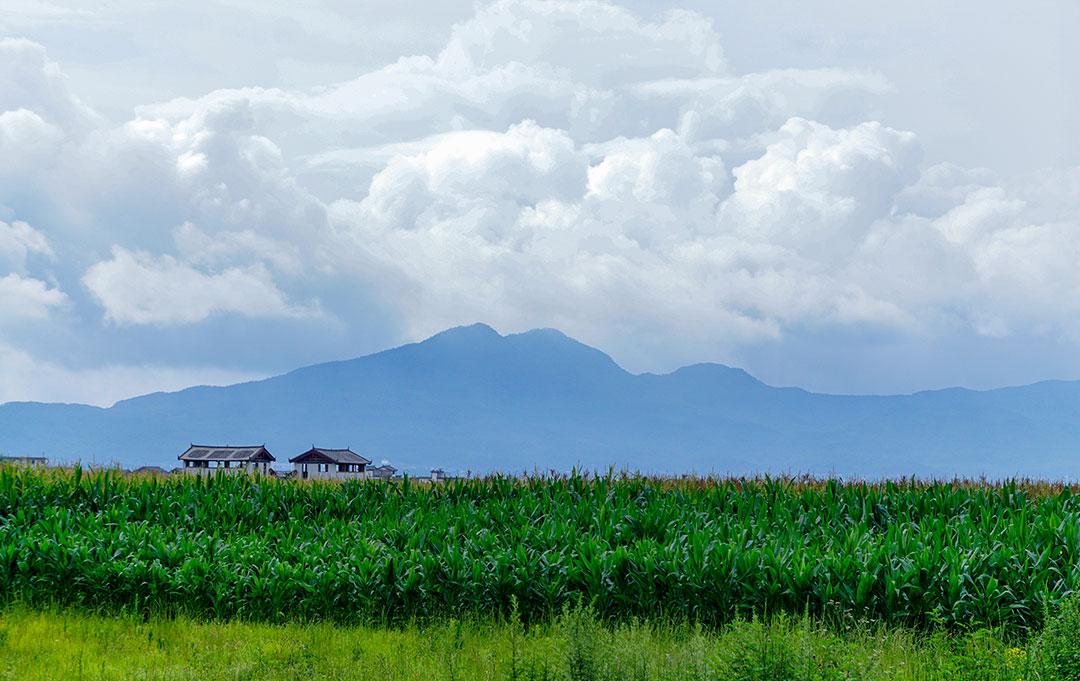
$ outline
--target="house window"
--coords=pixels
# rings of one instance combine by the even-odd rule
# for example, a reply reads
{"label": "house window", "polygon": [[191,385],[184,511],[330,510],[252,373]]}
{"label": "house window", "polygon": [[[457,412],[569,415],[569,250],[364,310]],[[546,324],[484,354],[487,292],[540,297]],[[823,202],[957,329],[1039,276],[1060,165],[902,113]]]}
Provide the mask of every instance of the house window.
{"label": "house window", "polygon": [[319,465],[318,463],[318,468],[319,472],[328,472],[329,468],[329,464],[321,463]]}

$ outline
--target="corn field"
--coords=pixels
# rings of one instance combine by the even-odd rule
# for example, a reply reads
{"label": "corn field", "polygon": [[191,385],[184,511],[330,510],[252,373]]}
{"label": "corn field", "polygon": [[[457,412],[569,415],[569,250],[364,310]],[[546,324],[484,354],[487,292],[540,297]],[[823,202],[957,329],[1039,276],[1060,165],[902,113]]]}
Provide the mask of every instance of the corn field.
{"label": "corn field", "polygon": [[1020,635],[1041,625],[1045,611],[1080,584],[1080,499],[1066,487],[1018,483],[988,484],[893,482],[871,485],[823,481],[714,479],[673,481],[636,477],[485,478],[435,485],[411,482],[305,483],[243,476],[140,478],[114,472],[36,471],[0,468],[0,599],[28,604],[270,622],[319,620],[388,623],[466,616],[518,616],[526,623],[548,619],[581,602],[609,621],[667,618],[713,626],[741,617],[781,612],[932,627],[1000,626]]}

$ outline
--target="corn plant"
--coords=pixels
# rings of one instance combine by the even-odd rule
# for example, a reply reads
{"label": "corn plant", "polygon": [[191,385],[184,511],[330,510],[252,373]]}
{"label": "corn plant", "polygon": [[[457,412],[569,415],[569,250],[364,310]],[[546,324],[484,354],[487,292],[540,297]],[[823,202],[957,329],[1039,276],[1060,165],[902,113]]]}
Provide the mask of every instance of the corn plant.
{"label": "corn plant", "polygon": [[1080,501],[1066,486],[1022,482],[988,483],[895,481],[876,484],[784,479],[703,479],[675,481],[633,476],[493,477],[438,484],[355,481],[312,483],[243,476],[140,478],[113,472],[2,470],[0,474],[0,599],[42,604],[257,621],[324,620],[383,623],[516,612],[524,624],[557,618],[566,608],[582,604],[607,621],[668,618],[716,626],[731,620],[785,612],[844,622],[877,621],[920,627],[1000,627],[1018,634],[1040,627],[1045,612],[1075,590],[1080,580]]}

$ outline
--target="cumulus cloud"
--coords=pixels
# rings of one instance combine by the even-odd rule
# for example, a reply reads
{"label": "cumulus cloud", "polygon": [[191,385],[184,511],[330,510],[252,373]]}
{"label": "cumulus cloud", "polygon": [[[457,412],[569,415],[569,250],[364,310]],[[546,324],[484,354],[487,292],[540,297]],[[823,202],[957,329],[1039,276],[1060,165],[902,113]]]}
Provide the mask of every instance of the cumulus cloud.
{"label": "cumulus cloud", "polygon": [[[659,23],[646,23],[622,7],[604,2],[530,1],[499,0],[479,10],[474,18],[455,27],[438,61],[444,68],[473,70],[503,66],[508,63],[540,63],[566,71],[591,82],[626,83],[656,74],[666,76],[721,72],[724,68],[723,53],[718,36],[707,19],[696,13],[685,11],[672,11]],[[579,58],[582,47],[607,58],[592,61]]]}
{"label": "cumulus cloud", "polygon": [[0,321],[9,322],[30,319],[46,319],[52,309],[62,305],[67,298],[63,292],[43,281],[12,273],[0,278]]}
{"label": "cumulus cloud", "polygon": [[292,305],[273,282],[267,270],[260,266],[245,268],[230,268],[217,273],[205,273],[170,256],[155,257],[115,246],[111,259],[94,264],[86,273],[83,282],[103,308],[108,319],[122,325],[156,324],[165,326],[197,323],[213,315],[231,313],[253,318],[266,317],[306,317],[318,314],[317,308]]}
{"label": "cumulus cloud", "polygon": [[[893,301],[877,298],[836,268],[845,266],[874,221],[891,214],[894,196],[917,175],[918,151],[913,136],[872,123],[841,131],[794,118],[783,126],[762,156],[734,170],[733,188],[721,157],[699,155],[675,131],[662,130],[648,137],[575,147],[566,136],[531,124],[513,127],[501,136],[487,133],[488,144],[468,143],[468,162],[452,155],[472,133],[457,133],[432,142],[429,148],[394,160],[372,183],[368,196],[361,202],[335,204],[335,218],[380,265],[381,280],[403,279],[390,286],[426,325],[461,320],[454,315],[484,315],[520,326],[539,310],[571,328],[597,334],[626,318],[641,326],[744,342],[779,337],[792,323],[907,323],[907,314]],[[527,153],[506,156],[505,150],[525,138],[541,148],[556,148],[567,157],[557,166],[559,181],[538,172]],[[448,159],[456,170],[452,184],[433,182]],[[513,184],[541,193],[504,192],[498,178],[515,178]]]}
{"label": "cumulus cloud", "polygon": [[10,180],[21,168],[38,168],[53,161],[53,157],[58,153],[63,137],[63,132],[56,126],[46,121],[38,114],[27,109],[20,108],[0,113],[0,160],[3,177]]}
{"label": "cumulus cloud", "polygon": [[67,296],[53,284],[27,275],[28,267],[32,258],[52,259],[54,254],[48,240],[43,233],[20,221],[9,223],[0,221],[0,321],[10,324],[19,321],[47,319],[52,310],[66,304]]}
{"label": "cumulus cloud", "polygon": [[608,1],[497,0],[453,28],[441,50],[402,58],[347,80],[312,89],[237,88],[140,106],[128,121],[107,122],[70,93],[65,78],[39,44],[0,40],[0,255],[5,318],[43,319],[70,302],[69,324],[142,346],[153,328],[184,334],[188,345],[212,347],[213,334],[199,331],[225,318],[245,324],[318,325],[339,355],[356,353],[349,332],[379,315],[387,336],[406,341],[454,324],[484,319],[508,330],[553,325],[610,349],[633,369],[655,369],[702,359],[737,361],[747,347],[813,344],[815,338],[844,333],[866,342],[1033,333],[1080,342],[1072,296],[1080,214],[1080,169],[1059,169],[1020,179],[948,163],[926,166],[917,134],[876,122],[876,100],[893,89],[885,75],[867,69],[823,68],[737,73],[726,63],[718,29],[699,13],[676,11],[648,20]]}
{"label": "cumulus cloud", "polygon": [[54,257],[54,253],[45,235],[21,220],[10,223],[0,221],[0,268],[5,267],[10,270],[23,270],[29,257],[33,255],[40,255],[50,258]]}
{"label": "cumulus cloud", "polygon": [[[743,75],[732,74],[724,62],[720,37],[709,19],[694,12],[674,11],[651,23],[612,3],[583,1],[502,0],[479,8],[471,19],[455,26],[445,47],[433,56],[406,56],[385,67],[311,93],[254,88],[217,91],[199,99],[184,98],[139,108],[142,118],[177,120],[226,101],[242,100],[251,104],[256,127],[291,153],[305,154],[312,165],[304,177],[315,185],[342,172],[355,176],[356,168],[342,159],[368,159],[371,147],[465,129],[503,130],[526,119],[567,132],[576,142],[591,142],[619,136],[647,136],[664,127],[676,128],[685,117],[703,140],[747,135],[778,125],[792,115],[816,116],[842,113],[845,121],[864,109],[859,103],[890,88],[884,77],[874,72],[837,69],[790,69]],[[347,179],[337,178],[335,188],[347,186]]]}
{"label": "cumulus cloud", "polygon": [[784,124],[769,143],[763,155],[735,169],[735,192],[723,209],[723,219],[732,230],[755,240],[765,240],[809,256],[827,266],[847,256],[865,236],[868,226],[891,212],[896,194],[918,175],[919,152],[914,134],[890,129],[875,122],[861,124],[851,129],[839,130],[801,119],[793,119]]}
{"label": "cumulus cloud", "polygon": [[0,42],[0,83],[4,84],[0,91],[0,112],[31,111],[50,123],[63,129],[82,130],[101,122],[96,114],[69,91],[65,78],[59,66],[48,59],[45,47],[25,39],[3,38]]}
{"label": "cumulus cloud", "polygon": [[0,403],[15,401],[51,401],[59,398],[71,402],[107,407],[121,399],[150,392],[177,390],[196,385],[225,385],[262,378],[261,374],[212,367],[188,366],[134,365],[115,364],[100,366],[73,368],[57,362],[42,360],[19,348],[0,342],[0,374],[4,379],[0,384]]}
{"label": "cumulus cloud", "polygon": [[977,322],[980,333],[1003,336],[1030,328],[1041,334],[1065,335],[1073,342],[1080,341],[1080,325],[1077,321],[1080,304],[1074,295],[1080,285],[1080,274],[1076,266],[1080,252],[1080,223],[1032,224],[1013,223],[985,234],[975,243],[973,258],[981,286]]}
{"label": "cumulus cloud", "polygon": [[283,272],[298,273],[305,266],[301,249],[294,243],[273,238],[251,229],[221,231],[213,235],[207,233],[191,222],[186,222],[173,230],[173,239],[182,258],[193,265],[220,266],[240,261],[266,264]]}

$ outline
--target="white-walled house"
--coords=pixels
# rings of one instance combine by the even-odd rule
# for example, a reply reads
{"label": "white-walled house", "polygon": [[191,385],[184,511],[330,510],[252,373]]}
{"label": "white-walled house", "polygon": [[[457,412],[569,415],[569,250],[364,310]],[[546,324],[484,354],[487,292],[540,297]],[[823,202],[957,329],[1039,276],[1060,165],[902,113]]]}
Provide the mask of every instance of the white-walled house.
{"label": "white-walled house", "polygon": [[386,480],[392,479],[397,472],[396,468],[388,464],[384,464],[379,466],[369,467],[367,470],[369,477],[373,479]]}
{"label": "white-walled house", "polygon": [[270,464],[276,460],[263,445],[238,447],[232,446],[193,445],[177,458],[183,462],[183,472],[206,475],[219,471],[234,473],[256,473],[269,474]]}
{"label": "white-walled house", "polygon": [[289,460],[292,464],[299,479],[365,479],[369,477],[367,467],[373,462],[349,449],[332,449],[311,447],[311,449]]}
{"label": "white-walled house", "polygon": [[24,456],[0,456],[0,465],[8,465],[26,467],[46,467],[48,462],[47,457]]}

